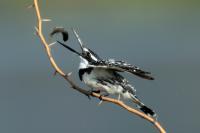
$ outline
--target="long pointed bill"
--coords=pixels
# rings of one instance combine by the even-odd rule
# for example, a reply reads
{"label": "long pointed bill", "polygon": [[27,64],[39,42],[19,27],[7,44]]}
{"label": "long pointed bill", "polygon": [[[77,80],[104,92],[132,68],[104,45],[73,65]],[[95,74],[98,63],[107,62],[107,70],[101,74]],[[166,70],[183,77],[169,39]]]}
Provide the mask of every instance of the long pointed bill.
{"label": "long pointed bill", "polygon": [[63,43],[59,41],[57,41],[57,42],[66,48],[80,56],[82,56],[82,54],[76,51],[70,47]]}
{"label": "long pointed bill", "polygon": [[84,45],[78,34],[74,28],[72,28],[72,30],[74,34],[77,39],[82,50],[83,52],[84,50],[83,51]]}

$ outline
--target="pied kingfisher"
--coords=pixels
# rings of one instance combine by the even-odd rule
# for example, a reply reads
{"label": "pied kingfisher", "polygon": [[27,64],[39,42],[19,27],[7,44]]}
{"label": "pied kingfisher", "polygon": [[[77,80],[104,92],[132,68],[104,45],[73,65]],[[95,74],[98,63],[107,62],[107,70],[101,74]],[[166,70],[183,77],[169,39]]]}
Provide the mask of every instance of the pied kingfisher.
{"label": "pied kingfisher", "polygon": [[79,71],[79,77],[81,81],[82,81],[94,91],[97,92],[101,92],[102,95],[107,96],[110,94],[113,94],[118,95],[119,100],[121,95],[124,99],[129,99],[133,101],[141,111],[150,116],[155,117],[156,115],[154,111],[143,104],[136,96],[136,91],[132,85],[121,75],[120,76],[119,72],[127,72],[138,76],[145,79],[151,80],[155,79],[152,77],[148,75],[151,73],[142,70],[139,68],[133,65],[127,63],[123,61],[116,61],[113,59],[105,60],[101,59],[98,55],[84,45],[76,31],[73,28],[73,32],[78,40],[79,44],[81,48],[82,52],[78,52],[73,49],[65,44],[58,41],[57,42],[66,48],[75,53],[80,57],[81,61],[80,60]]}

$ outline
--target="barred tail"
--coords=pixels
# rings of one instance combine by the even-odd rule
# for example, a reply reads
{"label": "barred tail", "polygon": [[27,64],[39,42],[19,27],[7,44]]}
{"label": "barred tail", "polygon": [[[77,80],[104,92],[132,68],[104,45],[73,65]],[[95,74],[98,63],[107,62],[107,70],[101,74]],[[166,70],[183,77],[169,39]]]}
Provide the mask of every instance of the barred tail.
{"label": "barred tail", "polygon": [[132,96],[133,102],[136,103],[138,108],[143,112],[148,115],[153,116],[151,117],[156,117],[156,113],[151,109],[143,104],[136,96]]}

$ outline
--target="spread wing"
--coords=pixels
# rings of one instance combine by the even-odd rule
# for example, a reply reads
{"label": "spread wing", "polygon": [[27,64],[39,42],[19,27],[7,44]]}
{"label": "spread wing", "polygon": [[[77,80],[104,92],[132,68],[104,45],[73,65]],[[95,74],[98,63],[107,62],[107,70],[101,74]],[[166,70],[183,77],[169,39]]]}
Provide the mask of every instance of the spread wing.
{"label": "spread wing", "polygon": [[150,72],[147,72],[142,70],[138,67],[127,63],[123,61],[116,61],[112,59],[108,60],[101,60],[94,62],[90,62],[90,65],[88,66],[93,67],[103,68],[110,69],[120,72],[127,72],[138,76],[142,78],[150,80],[154,80],[154,79],[151,75],[150,77]]}

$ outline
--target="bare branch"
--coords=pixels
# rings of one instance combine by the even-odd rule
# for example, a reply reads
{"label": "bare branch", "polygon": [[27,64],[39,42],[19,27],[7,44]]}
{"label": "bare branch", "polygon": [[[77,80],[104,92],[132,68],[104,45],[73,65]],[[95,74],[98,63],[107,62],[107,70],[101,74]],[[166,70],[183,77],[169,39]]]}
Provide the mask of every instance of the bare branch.
{"label": "bare branch", "polygon": [[[49,59],[52,66],[55,70],[56,74],[57,73],[65,79],[73,89],[89,97],[92,96],[92,97],[101,98],[103,101],[110,102],[119,106],[125,109],[133,114],[134,114],[143,118],[147,120],[153,124],[159,131],[161,133],[166,133],[166,132],[163,128],[158,121],[155,120],[151,117],[133,108],[132,108],[121,101],[120,101],[116,99],[111,98],[102,96],[100,94],[92,92],[92,93],[86,90],[81,88],[73,82],[73,81],[70,77],[71,73],[65,74],[62,70],[56,63],[51,53],[51,49],[50,46],[52,46],[48,44],[43,34],[42,29],[42,23],[44,19],[42,19],[40,12],[40,10],[38,4],[38,0],[34,0],[34,5],[33,3],[36,12],[37,18],[37,23],[38,23],[36,28],[35,28],[41,41],[43,46],[44,46]],[[83,43],[80,41],[79,39],[80,43]],[[74,33],[76,33],[75,31]]]}

